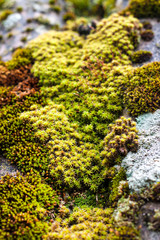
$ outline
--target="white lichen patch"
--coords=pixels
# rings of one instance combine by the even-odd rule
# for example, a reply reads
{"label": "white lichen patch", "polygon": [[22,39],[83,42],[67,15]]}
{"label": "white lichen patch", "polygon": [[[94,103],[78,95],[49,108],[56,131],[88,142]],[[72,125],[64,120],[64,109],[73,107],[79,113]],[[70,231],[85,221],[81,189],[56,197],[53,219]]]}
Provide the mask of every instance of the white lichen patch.
{"label": "white lichen patch", "polygon": [[139,148],[137,152],[138,153],[135,153],[129,152],[127,156],[123,159],[122,164],[122,166],[126,169],[127,177],[127,181],[128,179],[130,189],[134,191],[139,191],[143,189],[141,188],[148,186],[152,183],[155,183],[160,182],[160,110],[158,110],[154,113],[144,114],[137,118],[137,127],[139,131]]}

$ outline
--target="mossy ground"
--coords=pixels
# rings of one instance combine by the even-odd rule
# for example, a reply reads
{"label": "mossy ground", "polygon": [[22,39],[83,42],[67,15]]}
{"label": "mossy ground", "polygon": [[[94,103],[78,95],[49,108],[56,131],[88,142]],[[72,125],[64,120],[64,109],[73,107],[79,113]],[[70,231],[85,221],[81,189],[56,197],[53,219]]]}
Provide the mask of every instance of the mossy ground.
{"label": "mossy ground", "polygon": [[[20,50],[14,54],[13,59],[0,68],[1,73],[3,73],[0,90],[3,96],[1,103],[2,109],[0,115],[0,143],[2,153],[12,162],[16,163],[24,177],[19,175],[16,177],[6,176],[1,180],[2,196],[6,200],[2,202],[2,238],[11,239],[42,239],[42,234],[44,239],[139,239],[139,231],[136,225],[137,210],[142,205],[138,203],[138,197],[129,195],[129,191],[124,171],[120,166],[121,161],[129,150],[136,151],[138,144],[136,125],[132,120],[121,116],[124,108],[127,108],[131,115],[136,116],[142,113],[156,110],[160,106],[159,91],[160,78],[159,63],[153,63],[143,67],[135,69],[131,66],[133,53],[140,39],[140,33],[142,26],[138,20],[131,16],[126,17],[114,14],[107,19],[101,20],[87,38],[79,36],[76,31],[68,30],[61,32],[51,31],[30,42],[25,50]],[[32,63],[32,74],[27,70],[26,75],[30,74],[30,89],[35,88],[34,92],[29,91],[27,95],[17,95],[17,90],[23,92],[20,83],[27,88],[26,79],[21,70]],[[157,186],[147,195],[151,199],[158,199]],[[18,207],[15,203],[16,196],[22,206]],[[25,195],[31,190],[29,203]],[[18,81],[13,78],[14,73],[19,74]],[[146,197],[139,196],[143,201],[148,201]],[[61,195],[61,203],[57,196]],[[56,204],[60,207],[58,212]],[[9,205],[9,210],[5,209]],[[74,209],[74,205],[79,207]]]}

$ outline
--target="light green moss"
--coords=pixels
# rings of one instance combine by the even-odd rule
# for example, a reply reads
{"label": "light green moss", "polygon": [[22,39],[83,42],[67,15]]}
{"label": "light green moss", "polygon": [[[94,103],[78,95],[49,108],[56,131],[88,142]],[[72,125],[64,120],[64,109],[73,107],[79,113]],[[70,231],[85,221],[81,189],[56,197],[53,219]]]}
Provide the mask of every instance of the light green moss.
{"label": "light green moss", "polygon": [[160,104],[160,79],[159,75],[160,63],[158,62],[153,62],[142,67],[135,69],[134,68],[132,72],[129,72],[126,87],[126,89],[124,97],[124,101],[125,105],[130,112],[133,116],[137,116],[143,113],[152,112],[153,112],[159,108]]}
{"label": "light green moss", "polygon": [[14,53],[12,57],[12,60],[11,60],[7,62],[6,63],[7,68],[10,70],[18,68],[22,66],[28,65],[28,64],[32,63],[33,59],[31,53],[32,52],[28,49],[17,49]]}
{"label": "light green moss", "polygon": [[52,99],[56,102],[65,106],[65,112],[70,121],[77,121],[80,131],[84,132],[84,140],[97,142],[104,137],[107,133],[106,125],[116,119],[122,111],[122,99],[123,93],[121,92],[123,83],[123,77],[130,66],[130,56],[134,48],[135,33],[138,37],[138,32],[142,25],[133,17],[124,18],[116,14],[108,18],[103,20],[98,24],[97,29],[90,34],[86,40],[78,36],[77,32],[65,31],[65,33],[57,32],[53,31],[43,35],[29,43],[28,47],[33,53],[35,59],[35,63],[32,70],[35,76],[40,76],[40,83],[42,86],[42,93]]}

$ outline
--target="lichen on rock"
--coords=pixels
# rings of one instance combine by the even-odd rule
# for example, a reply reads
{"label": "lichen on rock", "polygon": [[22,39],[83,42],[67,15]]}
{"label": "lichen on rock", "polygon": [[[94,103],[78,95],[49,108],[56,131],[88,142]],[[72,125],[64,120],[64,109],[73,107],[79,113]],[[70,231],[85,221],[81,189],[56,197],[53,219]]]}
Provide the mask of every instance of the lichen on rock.
{"label": "lichen on rock", "polygon": [[137,118],[137,127],[139,131],[139,148],[137,152],[138,153],[135,153],[129,152],[127,156],[122,160],[122,166],[126,169],[127,179],[129,183],[129,186],[131,190],[138,191],[152,183],[156,183],[160,181],[160,127],[159,129],[160,123],[160,110],[157,110],[156,112],[152,114],[152,113],[142,115]]}

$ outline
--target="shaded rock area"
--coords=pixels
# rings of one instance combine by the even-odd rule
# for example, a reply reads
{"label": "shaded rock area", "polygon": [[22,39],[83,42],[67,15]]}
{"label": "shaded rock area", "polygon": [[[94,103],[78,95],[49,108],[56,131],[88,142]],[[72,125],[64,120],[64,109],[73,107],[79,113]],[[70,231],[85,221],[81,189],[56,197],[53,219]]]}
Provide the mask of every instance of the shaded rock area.
{"label": "shaded rock area", "polygon": [[[155,217],[156,212],[160,211],[160,203],[154,203],[150,202],[150,203],[145,204],[141,209],[139,217],[139,225],[141,229],[140,231],[142,240],[159,240],[160,238],[160,231],[154,231],[157,230],[160,228],[160,219]],[[155,230],[154,230],[154,226],[156,228]]]}
{"label": "shaded rock area", "polygon": [[157,110],[154,114],[150,113],[142,115],[137,118],[137,128],[139,131],[139,148],[137,152],[138,153],[135,153],[129,152],[127,156],[122,160],[122,165],[126,170],[127,175],[127,179],[129,183],[129,186],[131,190],[138,191],[142,189],[144,187],[149,186],[150,183],[155,183],[160,181],[160,110]]}
{"label": "shaded rock area", "polygon": [[11,164],[9,161],[9,160],[6,159],[2,156],[0,156],[0,179],[3,175],[4,176],[8,173],[11,175],[15,175],[17,173],[18,169],[16,166],[16,165]]}
{"label": "shaded rock area", "polygon": [[[41,34],[42,34],[53,28],[61,27],[63,24],[62,16],[63,14],[63,7],[64,5],[63,0],[59,0],[58,4],[61,8],[61,11],[58,13],[51,8],[49,4],[49,0],[16,0],[14,4],[11,8],[14,14],[9,15],[4,21],[0,22],[0,35],[3,37],[0,41],[0,56],[2,56],[2,60],[7,61],[11,59],[12,52],[19,47],[24,47],[27,42]],[[22,12],[18,12],[18,7],[22,7]]]}
{"label": "shaded rock area", "polygon": [[[141,39],[140,43],[137,49],[135,50],[143,50],[150,51],[152,54],[152,58],[146,62],[144,63],[146,64],[150,62],[160,61],[160,24],[159,20],[155,19],[145,19],[141,20],[142,24],[144,22],[150,22],[152,26],[152,30],[154,33],[154,38],[150,41],[145,41]],[[141,66],[145,64],[143,63],[141,64],[135,64],[135,66]]]}

